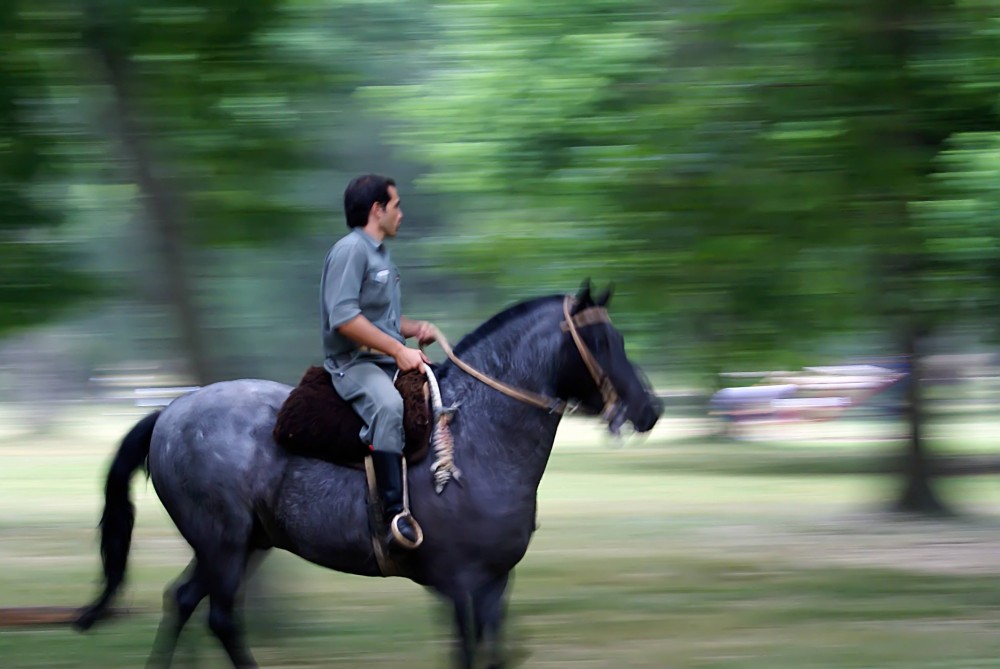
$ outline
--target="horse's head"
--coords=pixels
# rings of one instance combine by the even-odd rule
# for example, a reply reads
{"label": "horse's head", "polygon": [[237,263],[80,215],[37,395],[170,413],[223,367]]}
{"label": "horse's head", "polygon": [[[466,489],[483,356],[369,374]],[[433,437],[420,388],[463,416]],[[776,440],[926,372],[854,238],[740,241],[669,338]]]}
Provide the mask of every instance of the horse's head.
{"label": "horse's head", "polygon": [[642,373],[626,356],[623,337],[609,321],[606,310],[611,294],[610,288],[596,298],[592,296],[589,279],[584,284],[574,300],[567,300],[564,310],[568,315],[561,326],[565,332],[565,340],[561,350],[562,360],[558,396],[578,401],[581,409],[590,414],[602,414],[612,432],[617,433],[626,421],[631,422],[637,432],[646,432],[653,428],[663,410],[662,402],[654,393]]}

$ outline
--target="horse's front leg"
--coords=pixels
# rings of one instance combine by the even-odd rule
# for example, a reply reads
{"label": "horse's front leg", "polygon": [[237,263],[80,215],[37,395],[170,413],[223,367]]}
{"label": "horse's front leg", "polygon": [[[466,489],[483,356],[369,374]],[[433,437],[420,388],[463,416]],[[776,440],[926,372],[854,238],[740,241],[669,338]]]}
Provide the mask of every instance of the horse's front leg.
{"label": "horse's front leg", "polygon": [[465,591],[448,594],[452,605],[456,632],[455,645],[457,665],[460,669],[473,669],[477,642],[473,598],[471,594]]}
{"label": "horse's front leg", "polygon": [[488,583],[477,591],[473,598],[476,644],[482,643],[488,658],[487,669],[504,669],[504,653],[502,631],[506,610],[506,594],[511,571]]}

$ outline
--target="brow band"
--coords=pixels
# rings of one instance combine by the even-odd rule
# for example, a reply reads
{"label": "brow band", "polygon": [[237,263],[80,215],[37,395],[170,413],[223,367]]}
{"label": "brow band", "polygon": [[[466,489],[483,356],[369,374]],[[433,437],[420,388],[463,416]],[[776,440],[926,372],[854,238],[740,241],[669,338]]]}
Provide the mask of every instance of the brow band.
{"label": "brow band", "polygon": [[[598,323],[611,323],[605,307],[589,307],[578,313],[573,316],[573,323],[577,328]],[[569,327],[567,322],[563,321],[560,328],[564,331],[568,331]]]}

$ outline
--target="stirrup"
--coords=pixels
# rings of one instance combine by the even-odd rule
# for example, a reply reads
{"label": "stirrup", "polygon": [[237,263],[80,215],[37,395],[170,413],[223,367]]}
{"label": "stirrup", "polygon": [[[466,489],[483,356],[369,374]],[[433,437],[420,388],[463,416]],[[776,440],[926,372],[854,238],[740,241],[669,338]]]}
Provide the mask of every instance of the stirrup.
{"label": "stirrup", "polygon": [[[414,550],[422,544],[424,538],[422,529],[414,517],[410,514],[408,510],[403,510],[395,515],[390,522],[390,530],[392,538],[399,546],[407,550]],[[399,530],[398,523],[403,518],[408,519],[415,532],[417,537],[415,541],[411,541]]]}

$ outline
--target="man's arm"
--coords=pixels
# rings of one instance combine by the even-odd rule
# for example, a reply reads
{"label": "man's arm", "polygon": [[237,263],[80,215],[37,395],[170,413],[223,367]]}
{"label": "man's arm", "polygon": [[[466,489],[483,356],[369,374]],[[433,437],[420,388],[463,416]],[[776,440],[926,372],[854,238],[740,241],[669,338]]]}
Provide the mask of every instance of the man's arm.
{"label": "man's arm", "polygon": [[383,352],[393,357],[400,371],[409,371],[413,369],[422,369],[424,363],[431,363],[421,350],[409,348],[383,332],[374,325],[364,315],[359,315],[336,328],[338,332],[357,343]]}

